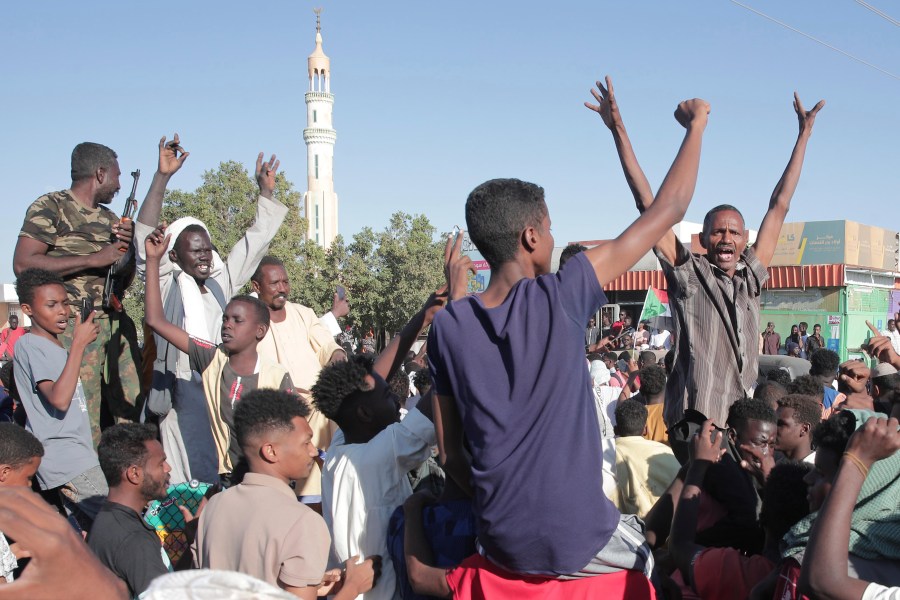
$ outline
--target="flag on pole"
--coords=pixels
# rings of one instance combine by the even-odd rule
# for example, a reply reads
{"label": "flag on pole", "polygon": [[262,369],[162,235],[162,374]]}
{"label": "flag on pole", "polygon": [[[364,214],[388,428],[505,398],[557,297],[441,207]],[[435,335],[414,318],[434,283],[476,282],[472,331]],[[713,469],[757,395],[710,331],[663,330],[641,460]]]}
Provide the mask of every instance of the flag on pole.
{"label": "flag on pole", "polygon": [[667,293],[656,289],[651,286],[648,290],[639,320],[640,321],[648,320],[655,317],[668,313],[668,307],[663,298],[664,296],[667,301]]}

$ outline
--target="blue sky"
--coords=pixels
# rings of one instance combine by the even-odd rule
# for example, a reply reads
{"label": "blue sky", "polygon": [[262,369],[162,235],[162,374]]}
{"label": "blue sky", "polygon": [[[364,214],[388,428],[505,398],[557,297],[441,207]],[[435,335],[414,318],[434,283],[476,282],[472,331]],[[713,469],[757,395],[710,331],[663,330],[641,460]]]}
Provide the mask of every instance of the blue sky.
{"label": "blue sky", "polygon": [[[81,140],[98,141],[117,150],[123,173],[142,169],[141,199],[155,168],[158,137],[178,131],[191,156],[169,187],[193,190],[203,172],[228,159],[251,165],[260,150],[279,155],[283,169],[301,193],[305,187],[305,124],[306,58],[314,47],[315,19],[311,7],[322,5],[324,47],[332,62],[336,131],[335,186],[340,199],[340,232],[347,238],[367,224],[382,229],[394,210],[426,214],[440,231],[462,224],[465,197],[476,184],[493,177],[519,177],[545,186],[558,246],[569,240],[613,237],[636,216],[608,131],[582,104],[594,80],[610,73],[637,153],[655,189],[662,180],[683,134],[671,114],[680,99],[700,96],[712,104],[697,190],[687,219],[698,220],[713,205],[726,202],[739,206],[756,229],[797,135],[791,95],[796,89],[809,108],[822,97],[828,104],[819,116],[789,220],[849,219],[892,228],[899,187],[900,82],[774,24],[726,0],[619,2],[342,2],[272,1],[256,5],[244,2],[53,2],[36,0],[3,5],[1,113],[6,142],[0,149],[0,168],[8,217],[0,225],[7,249],[0,266],[0,281],[12,281],[12,250],[27,205],[44,192],[68,187],[70,149]],[[900,75],[899,28],[853,2],[746,0],[747,4],[891,72]],[[131,179],[126,176],[112,208],[119,213]],[[885,0],[871,0],[876,6],[900,19],[900,9]]]}

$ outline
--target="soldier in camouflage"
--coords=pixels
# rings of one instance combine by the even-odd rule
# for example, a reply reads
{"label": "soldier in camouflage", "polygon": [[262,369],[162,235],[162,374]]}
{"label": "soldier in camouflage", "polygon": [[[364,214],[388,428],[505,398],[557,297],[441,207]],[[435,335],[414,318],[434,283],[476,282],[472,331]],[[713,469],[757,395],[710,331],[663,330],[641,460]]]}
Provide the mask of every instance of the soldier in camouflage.
{"label": "soldier in camouflage", "polygon": [[69,327],[61,339],[68,349],[83,298],[96,306],[95,319],[100,327],[99,336],[86,348],[80,376],[87,402],[95,447],[99,440],[101,427],[122,420],[138,420],[142,406],[142,396],[139,377],[140,359],[134,324],[126,314],[101,309],[104,281],[110,266],[117,262],[118,273],[133,273],[135,260],[132,244],[133,222],[123,222],[106,206],[118,192],[120,172],[116,153],[105,145],[87,142],[76,145],[71,158],[71,188],[41,196],[28,208],[15,250],[13,262],[16,275],[29,268],[39,268],[58,273],[64,279],[71,308]]}

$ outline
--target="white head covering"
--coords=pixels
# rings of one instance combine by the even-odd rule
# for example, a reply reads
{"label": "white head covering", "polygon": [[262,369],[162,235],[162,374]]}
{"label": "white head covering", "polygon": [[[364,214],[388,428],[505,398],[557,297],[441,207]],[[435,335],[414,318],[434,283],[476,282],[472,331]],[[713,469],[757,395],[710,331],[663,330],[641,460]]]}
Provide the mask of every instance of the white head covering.
{"label": "white head covering", "polygon": [[611,378],[610,371],[601,360],[596,360],[591,362],[590,367],[590,374],[594,386],[607,385]]}
{"label": "white head covering", "polygon": [[[193,277],[186,276],[178,264],[173,263],[173,275],[176,279],[181,294],[184,313],[184,320],[183,327],[188,334],[204,340],[210,338],[210,329],[206,317],[202,293]],[[165,230],[165,234],[170,236],[167,251],[171,251],[180,234],[190,225],[200,225],[209,236],[209,230],[203,222],[193,217],[182,217],[170,224]],[[211,268],[208,278],[213,278],[224,269],[224,264],[217,252],[213,250]],[[189,363],[186,356],[180,356],[177,366],[178,377],[190,379],[191,375]],[[213,343],[218,339],[212,339]]]}
{"label": "white head covering", "polygon": [[172,572],[156,578],[141,596],[145,600],[289,600],[296,597],[267,583],[248,575],[235,572],[202,569]]}

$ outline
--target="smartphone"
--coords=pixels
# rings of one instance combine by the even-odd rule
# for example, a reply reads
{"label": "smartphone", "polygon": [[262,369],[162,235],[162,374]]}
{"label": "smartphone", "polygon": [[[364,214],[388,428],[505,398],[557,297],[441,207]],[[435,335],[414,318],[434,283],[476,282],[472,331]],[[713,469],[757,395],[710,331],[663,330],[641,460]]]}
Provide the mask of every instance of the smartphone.
{"label": "smartphone", "polygon": [[458,240],[461,233],[461,229],[457,224],[453,229],[451,233],[452,233],[454,237],[453,239],[453,243],[451,247],[455,246]]}
{"label": "smartphone", "polygon": [[89,298],[83,298],[81,305],[81,322],[85,322],[89,317],[94,310],[94,306],[93,301]]}
{"label": "smartphone", "polygon": [[338,297],[339,300],[344,300],[345,298],[345,288],[341,285],[337,285],[336,288],[336,293]]}

